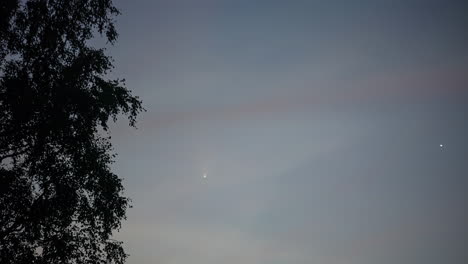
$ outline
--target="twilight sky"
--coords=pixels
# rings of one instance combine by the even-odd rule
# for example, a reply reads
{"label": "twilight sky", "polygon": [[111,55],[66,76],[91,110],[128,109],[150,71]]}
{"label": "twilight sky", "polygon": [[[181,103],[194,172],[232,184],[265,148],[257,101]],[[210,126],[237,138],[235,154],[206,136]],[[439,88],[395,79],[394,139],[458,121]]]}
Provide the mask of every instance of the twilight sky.
{"label": "twilight sky", "polygon": [[304,1],[202,0],[119,1],[115,3],[123,13],[117,20],[120,41],[108,51],[115,59],[114,75],[127,79],[127,86],[143,99],[147,112],[140,116],[137,130],[129,129],[123,119],[114,126],[112,135],[117,157],[114,169],[124,180],[127,195],[132,198],[134,207],[128,210],[128,218],[117,237],[125,242],[130,264],[239,264],[396,264],[468,264],[468,33],[467,1],[433,0]]}

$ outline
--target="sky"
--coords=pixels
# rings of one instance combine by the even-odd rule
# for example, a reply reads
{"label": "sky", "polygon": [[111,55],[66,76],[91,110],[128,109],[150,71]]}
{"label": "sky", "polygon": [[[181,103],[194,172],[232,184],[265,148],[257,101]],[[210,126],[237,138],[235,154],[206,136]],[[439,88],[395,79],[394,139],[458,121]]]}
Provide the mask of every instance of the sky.
{"label": "sky", "polygon": [[124,179],[125,194],[131,198],[133,207],[127,211],[128,218],[117,235],[130,255],[127,264],[210,264],[214,263],[273,264],[280,263],[303,264],[403,264],[468,263],[468,138],[468,21],[466,1],[432,0],[305,1],[189,0],[130,1],[116,0],[115,4],[123,13],[116,20],[120,40],[107,51],[115,60],[114,76],[126,79],[127,87],[142,99],[147,112],[140,115],[136,130],[128,127],[124,119],[112,126],[112,141],[117,157],[112,169]]}

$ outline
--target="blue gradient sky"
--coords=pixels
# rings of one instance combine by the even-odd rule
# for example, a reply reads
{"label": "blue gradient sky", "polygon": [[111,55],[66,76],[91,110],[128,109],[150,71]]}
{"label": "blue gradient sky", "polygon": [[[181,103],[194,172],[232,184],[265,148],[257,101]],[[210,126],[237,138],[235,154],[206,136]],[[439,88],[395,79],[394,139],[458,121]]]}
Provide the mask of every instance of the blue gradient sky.
{"label": "blue gradient sky", "polygon": [[207,0],[125,1],[115,1],[123,14],[117,19],[120,41],[108,51],[115,59],[115,76],[126,78],[128,87],[143,99],[147,112],[141,115],[137,130],[128,129],[124,120],[115,124],[112,136],[118,157],[113,169],[125,179],[126,194],[132,198],[134,207],[128,211],[128,218],[117,237],[123,240],[130,256],[128,264],[294,263],[339,264],[404,264],[467,263],[468,225],[468,105],[468,5],[462,1],[285,1]]}

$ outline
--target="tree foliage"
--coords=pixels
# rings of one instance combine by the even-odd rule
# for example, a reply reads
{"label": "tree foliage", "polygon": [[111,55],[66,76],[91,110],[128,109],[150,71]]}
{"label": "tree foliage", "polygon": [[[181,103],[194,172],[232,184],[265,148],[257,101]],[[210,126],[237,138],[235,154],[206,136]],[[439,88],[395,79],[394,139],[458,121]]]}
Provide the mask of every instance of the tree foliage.
{"label": "tree foliage", "polygon": [[142,110],[141,101],[130,93],[121,80],[108,80],[105,75],[112,69],[112,59],[101,49],[92,47],[89,42],[97,34],[103,36],[112,45],[116,40],[117,34],[112,20],[119,13],[110,0],[1,0],[0,5],[0,263],[123,263],[127,257],[120,242],[112,239],[112,231],[118,229],[128,206],[128,199],[123,196],[121,179],[109,170],[114,156],[109,139],[108,122],[122,114],[128,116],[130,125],[134,127],[137,114]]}

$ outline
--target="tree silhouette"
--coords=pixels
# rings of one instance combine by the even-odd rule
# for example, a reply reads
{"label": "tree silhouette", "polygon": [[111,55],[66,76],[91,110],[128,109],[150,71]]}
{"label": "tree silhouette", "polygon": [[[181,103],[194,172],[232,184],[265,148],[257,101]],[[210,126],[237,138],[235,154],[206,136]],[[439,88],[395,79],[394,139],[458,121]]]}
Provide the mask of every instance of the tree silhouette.
{"label": "tree silhouette", "polygon": [[130,93],[121,80],[108,80],[105,75],[112,69],[112,60],[105,54],[103,49],[93,48],[88,42],[99,33],[112,45],[116,40],[117,34],[113,24],[113,18],[120,13],[113,5],[111,0],[1,0],[0,5],[0,263],[124,263],[126,256],[120,242],[111,239],[112,231],[118,229],[128,206],[128,199],[122,195],[123,189],[120,178],[109,170],[113,157],[108,130],[108,119],[115,120],[121,114],[128,116],[130,125],[134,127],[137,114],[142,110],[141,101]]}

